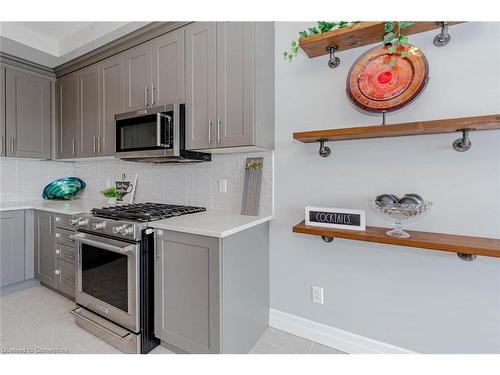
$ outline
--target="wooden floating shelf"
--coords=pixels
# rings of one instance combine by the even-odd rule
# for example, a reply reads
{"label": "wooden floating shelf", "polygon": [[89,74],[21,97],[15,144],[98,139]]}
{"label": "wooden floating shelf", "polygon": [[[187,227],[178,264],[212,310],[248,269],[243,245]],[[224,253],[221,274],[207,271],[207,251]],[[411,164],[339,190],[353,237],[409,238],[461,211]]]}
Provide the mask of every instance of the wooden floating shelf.
{"label": "wooden floating shelf", "polygon": [[[299,39],[299,45],[310,58],[321,56],[329,53],[327,49],[331,46],[337,46],[337,52],[375,43],[382,42],[385,34],[384,29],[385,22],[360,22],[350,27],[344,28],[331,31],[304,38]],[[404,30],[404,35],[409,35],[441,28],[436,22],[416,22]],[[448,26],[458,24],[463,22],[448,22]]]}
{"label": "wooden floating shelf", "polygon": [[480,116],[415,122],[384,125],[366,126],[299,132],[293,133],[293,138],[304,143],[310,143],[322,141],[338,141],[390,137],[432,134],[452,133],[464,130],[489,130],[500,129],[500,114]]}
{"label": "wooden floating shelf", "polygon": [[469,254],[500,258],[500,239],[496,239],[455,235],[438,233],[404,230],[410,234],[410,237],[406,239],[391,237],[386,234],[389,228],[367,226],[365,231],[351,231],[312,226],[305,225],[305,220],[293,227],[293,232],[297,233],[327,237],[340,238],[352,240],[386,244],[450,252],[461,254]]}

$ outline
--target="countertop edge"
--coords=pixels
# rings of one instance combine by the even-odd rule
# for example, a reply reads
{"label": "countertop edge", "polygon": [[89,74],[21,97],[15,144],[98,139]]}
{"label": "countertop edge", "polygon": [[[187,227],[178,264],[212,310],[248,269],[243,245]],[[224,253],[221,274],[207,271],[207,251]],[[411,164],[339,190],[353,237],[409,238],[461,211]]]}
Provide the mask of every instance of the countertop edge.
{"label": "countertop edge", "polygon": [[236,226],[232,228],[221,232],[215,231],[192,228],[187,228],[184,226],[177,226],[173,224],[157,223],[153,222],[148,225],[152,228],[165,230],[169,230],[179,232],[200,235],[218,238],[224,238],[237,233],[272,220],[274,218],[271,214],[254,220],[248,223]]}

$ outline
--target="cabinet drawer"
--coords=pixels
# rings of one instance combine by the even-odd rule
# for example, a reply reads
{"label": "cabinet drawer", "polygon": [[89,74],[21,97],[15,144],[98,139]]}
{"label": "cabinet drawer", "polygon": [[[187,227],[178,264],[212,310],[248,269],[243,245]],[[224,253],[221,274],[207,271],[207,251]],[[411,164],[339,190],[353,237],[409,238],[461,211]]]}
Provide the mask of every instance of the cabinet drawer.
{"label": "cabinet drawer", "polygon": [[74,247],[58,243],[57,245],[56,243],[56,256],[60,259],[68,261],[66,262],[74,263],[75,261],[75,256],[76,252]]}
{"label": "cabinet drawer", "polygon": [[74,298],[75,294],[75,284],[76,268],[74,264],[66,261],[62,259],[56,259],[56,288],[66,294]]}
{"label": "cabinet drawer", "polygon": [[59,214],[54,216],[55,223],[57,228],[60,229],[64,229],[69,230],[74,232],[75,228],[71,223],[71,218],[73,218],[69,215],[59,215]]}
{"label": "cabinet drawer", "polygon": [[74,232],[62,229],[59,229],[55,231],[56,243],[72,247],[74,246],[74,242],[75,241],[70,238],[74,233]]}

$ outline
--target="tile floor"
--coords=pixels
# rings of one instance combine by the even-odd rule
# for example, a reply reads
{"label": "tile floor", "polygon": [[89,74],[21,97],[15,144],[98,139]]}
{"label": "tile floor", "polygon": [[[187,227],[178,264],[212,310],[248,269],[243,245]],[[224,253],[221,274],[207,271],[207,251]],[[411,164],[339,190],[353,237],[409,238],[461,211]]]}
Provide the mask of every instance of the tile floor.
{"label": "tile floor", "polygon": [[[34,351],[38,348],[51,349],[56,353],[119,354],[118,350],[75,325],[74,319],[69,315],[75,303],[44,287],[35,284],[29,288],[11,293],[0,297],[0,353],[8,353],[10,348],[28,348]],[[343,352],[273,328],[268,328],[251,352],[253,354],[340,354]],[[163,347],[159,346],[153,350],[151,354],[166,354],[173,353]],[[42,299],[45,303],[41,304]]]}

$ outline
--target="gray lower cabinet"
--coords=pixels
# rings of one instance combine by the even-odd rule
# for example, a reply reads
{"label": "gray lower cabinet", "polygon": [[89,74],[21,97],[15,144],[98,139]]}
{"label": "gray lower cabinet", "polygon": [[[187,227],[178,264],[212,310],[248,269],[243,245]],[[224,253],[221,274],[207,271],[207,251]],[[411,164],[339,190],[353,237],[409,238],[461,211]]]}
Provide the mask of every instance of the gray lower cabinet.
{"label": "gray lower cabinet", "polygon": [[55,262],[56,258],[55,249],[55,240],[53,216],[51,213],[40,211],[35,211],[34,218],[34,234],[35,258],[35,275],[40,281],[49,286],[55,288]]}
{"label": "gray lower cabinet", "polygon": [[74,72],[58,79],[56,83],[56,139],[57,143],[56,148],[57,158],[62,159],[69,158],[73,158],[77,156],[77,145],[76,143],[78,131],[78,85],[77,72]]}
{"label": "gray lower cabinet", "polygon": [[51,84],[50,80],[34,74],[11,68],[6,68],[5,73],[5,122],[6,156],[29,158],[49,159],[51,155]]}
{"label": "gray lower cabinet", "polygon": [[155,335],[173,349],[190,353],[248,353],[253,347],[267,327],[269,318],[269,227],[266,223],[222,239],[170,231],[156,230],[155,278]]}
{"label": "gray lower cabinet", "polygon": [[24,210],[10,211],[0,212],[0,287],[2,287],[25,280],[25,235]]}
{"label": "gray lower cabinet", "polygon": [[226,151],[231,148],[246,147],[274,149],[274,24],[270,22],[208,22],[192,24],[186,27],[186,148],[191,150],[208,149]]}
{"label": "gray lower cabinet", "polygon": [[36,271],[35,276],[45,285],[65,294],[66,296],[74,298],[75,292],[75,277],[76,273],[75,262],[75,252],[74,241],[69,237],[75,232],[70,224],[70,216],[66,215],[54,214],[42,211],[35,211],[34,218],[34,224],[35,234],[34,238]]}

